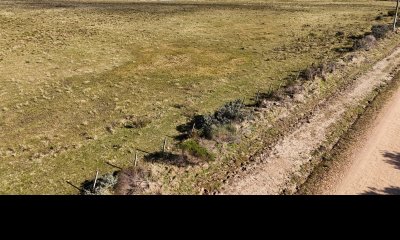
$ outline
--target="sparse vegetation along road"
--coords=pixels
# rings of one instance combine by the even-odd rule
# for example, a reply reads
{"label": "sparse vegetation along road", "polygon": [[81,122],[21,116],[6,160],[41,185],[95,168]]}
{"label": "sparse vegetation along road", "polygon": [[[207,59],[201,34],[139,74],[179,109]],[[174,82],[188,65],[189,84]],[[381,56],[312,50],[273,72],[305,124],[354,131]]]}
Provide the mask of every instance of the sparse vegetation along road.
{"label": "sparse vegetation along road", "polygon": [[[240,99],[250,106],[257,91],[265,93],[271,89],[283,88],[302,71],[312,65],[336,59],[352,48],[355,39],[369,31],[374,24],[390,24],[393,18],[386,13],[394,5],[389,1],[264,1],[237,1],[135,2],[127,0],[63,0],[51,1],[27,0],[23,1],[0,1],[0,151],[0,194],[75,194],[79,192],[66,181],[78,186],[87,179],[93,179],[98,169],[101,175],[132,165],[135,153],[138,148],[138,165],[152,172],[149,193],[197,194],[205,190],[212,191],[220,187],[228,172],[244,163],[280,132],[267,121],[272,113],[257,112],[260,121],[249,121],[238,127],[241,134],[225,141],[211,141],[199,147],[195,142],[186,143],[185,150],[215,161],[182,166],[175,162],[147,161],[145,156],[160,150],[167,137],[166,151],[173,157],[181,152],[174,148],[180,133],[177,127],[187,122],[196,114],[210,114],[229,101]],[[312,90],[320,99],[332,89],[332,81],[319,81]],[[294,94],[298,102],[306,101],[302,96]],[[394,38],[387,45],[393,46],[398,40]],[[378,57],[382,53],[370,51]]]}
{"label": "sparse vegetation along road", "polygon": [[[324,102],[312,115],[306,122],[300,124],[292,133],[287,135],[270,150],[266,153],[267,157],[261,165],[253,168],[251,172],[236,180],[226,187],[223,193],[228,194],[278,194],[284,191],[295,192],[296,185],[291,186],[290,181],[293,175],[301,175],[303,165],[312,160],[314,152],[328,139],[333,126],[344,118],[347,110],[360,105],[364,99],[382,84],[386,84],[393,79],[394,74],[400,70],[400,47],[397,47],[390,55],[375,64],[372,68],[344,90],[328,101]],[[396,186],[400,185],[398,166],[398,135],[399,130],[398,117],[400,110],[393,111],[400,101],[399,97],[392,103],[390,112],[381,123],[364,147],[362,152],[355,155],[357,164],[352,168],[344,182],[338,189],[338,193],[354,193],[362,190],[369,185],[378,186],[385,184],[392,184]],[[384,156],[389,157],[393,158],[385,163]]]}

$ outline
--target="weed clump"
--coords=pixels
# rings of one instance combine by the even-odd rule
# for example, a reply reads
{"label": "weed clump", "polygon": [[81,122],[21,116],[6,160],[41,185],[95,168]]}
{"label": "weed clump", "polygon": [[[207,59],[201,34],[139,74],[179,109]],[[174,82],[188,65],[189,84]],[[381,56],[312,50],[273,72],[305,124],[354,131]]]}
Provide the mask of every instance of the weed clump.
{"label": "weed clump", "polygon": [[312,66],[306,69],[301,73],[301,77],[306,80],[313,80],[317,77],[319,77],[325,80],[326,78],[326,74],[334,72],[336,68],[336,64],[333,62],[327,62],[329,63],[325,63],[318,65],[312,64]]}
{"label": "weed clump", "polygon": [[142,119],[139,119],[135,120],[129,120],[123,123],[123,126],[126,128],[143,128],[149,124],[151,122],[148,120]]}
{"label": "weed clump", "polygon": [[125,117],[122,121],[121,119],[121,125],[125,128],[143,128],[147,126],[151,121],[148,119],[144,117],[137,117],[130,115],[126,116]]}
{"label": "weed clump", "polygon": [[285,93],[291,97],[292,97],[296,94],[300,93],[303,89],[304,88],[300,85],[294,84],[289,86],[288,86],[284,89]]}
{"label": "weed clump", "polygon": [[190,139],[179,144],[179,148],[182,149],[182,150],[184,154],[187,153],[195,157],[205,161],[212,161],[215,159],[215,155],[211,153],[205,148],[201,146],[200,145],[196,140]]}

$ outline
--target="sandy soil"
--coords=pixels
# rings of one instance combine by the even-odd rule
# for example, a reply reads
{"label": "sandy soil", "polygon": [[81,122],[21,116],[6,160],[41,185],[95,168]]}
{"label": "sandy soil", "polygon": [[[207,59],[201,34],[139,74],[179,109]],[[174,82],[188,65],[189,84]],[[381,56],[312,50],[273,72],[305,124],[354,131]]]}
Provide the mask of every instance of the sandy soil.
{"label": "sandy soil", "polygon": [[379,114],[372,127],[366,134],[364,141],[359,142],[350,155],[349,159],[352,163],[348,169],[344,173],[340,181],[330,189],[326,190],[325,194],[338,194],[342,195],[353,194],[400,194],[400,102],[400,88],[397,91]]}
{"label": "sandy soil", "polygon": [[[309,120],[294,131],[286,136],[274,146],[272,152],[264,157],[262,153],[260,158],[266,158],[264,163],[254,169],[247,174],[236,179],[225,187],[221,193],[224,194],[279,194],[285,187],[290,180],[291,176],[301,171],[301,166],[309,161],[312,157],[312,152],[319,147],[329,134],[329,128],[343,117],[344,111],[350,107],[358,105],[360,101],[368,95],[373,89],[389,80],[393,77],[393,72],[397,71],[400,64],[400,47],[398,47],[387,57],[375,64],[372,69],[355,81],[355,83],[332,100],[322,105],[313,115]],[[392,185],[397,181],[397,187],[400,183],[400,175],[394,178],[392,174],[386,173],[390,168],[395,169],[397,164],[397,172],[399,167],[399,152],[400,144],[396,145],[400,129],[400,123],[395,124],[396,117],[400,117],[400,108],[395,112],[390,112],[392,120],[386,119],[388,125],[393,126],[393,128],[389,128],[382,124],[381,128],[385,130],[372,135],[371,143],[367,145],[365,149],[370,149],[364,151],[358,156],[362,159],[369,159],[365,156],[370,156],[374,159],[381,159],[382,166],[387,170],[376,168],[374,160],[368,164],[362,164],[363,168],[356,166],[354,167],[356,174],[351,174],[352,178],[347,181],[358,186],[358,179],[362,179],[365,169],[370,169],[368,175],[375,176],[378,172],[386,175],[384,179],[376,176],[381,184],[376,186],[388,186]],[[370,183],[378,180],[369,180],[367,176],[361,186],[375,186]],[[346,186],[344,191],[353,191],[348,189],[354,189],[352,185]],[[396,104],[400,104],[400,94],[394,108],[399,107]],[[375,147],[379,141],[381,147]],[[386,179],[392,179],[390,182]]]}

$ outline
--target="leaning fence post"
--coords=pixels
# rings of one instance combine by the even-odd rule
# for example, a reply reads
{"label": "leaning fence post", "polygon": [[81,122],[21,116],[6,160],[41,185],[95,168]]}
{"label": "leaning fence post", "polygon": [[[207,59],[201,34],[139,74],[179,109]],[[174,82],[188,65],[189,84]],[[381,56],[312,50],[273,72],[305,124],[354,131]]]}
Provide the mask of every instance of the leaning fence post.
{"label": "leaning fence post", "polygon": [[138,157],[137,150],[135,152],[134,167],[138,166],[137,165]]}
{"label": "leaning fence post", "polygon": [[98,177],[99,172],[97,169],[96,174],[96,176],[94,182],[93,187],[92,191],[93,190],[94,193],[95,189],[95,188]]}

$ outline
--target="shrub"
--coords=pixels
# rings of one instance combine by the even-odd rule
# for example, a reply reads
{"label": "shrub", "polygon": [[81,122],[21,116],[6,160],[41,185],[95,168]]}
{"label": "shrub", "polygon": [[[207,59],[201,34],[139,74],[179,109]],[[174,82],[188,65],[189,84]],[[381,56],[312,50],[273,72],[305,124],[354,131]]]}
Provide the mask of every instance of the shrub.
{"label": "shrub", "polygon": [[[195,125],[195,129],[196,129],[200,130],[199,135],[208,139],[212,139],[212,130],[217,123],[218,125],[218,122],[213,116],[209,115],[195,115],[193,119],[189,124],[191,126]],[[186,130],[190,131],[189,129]]]}
{"label": "shrub", "polygon": [[303,89],[304,88],[300,85],[293,84],[293,85],[288,86],[284,89],[286,94],[287,94],[292,97],[294,95],[301,92]]}
{"label": "shrub", "polygon": [[364,50],[368,50],[375,45],[376,41],[376,38],[372,35],[368,35],[360,39],[355,41],[353,45],[353,50],[364,49]]}
{"label": "shrub", "polygon": [[131,195],[143,193],[149,186],[148,178],[150,177],[150,172],[143,169],[144,168],[138,167],[132,167],[125,169],[121,170],[118,174],[118,180],[115,186],[115,193],[119,195]]}
{"label": "shrub", "polygon": [[215,158],[214,154],[210,153],[207,149],[201,146],[200,146],[198,142],[192,139],[189,139],[179,144],[179,148],[193,156],[206,161],[211,161],[215,159]]}
{"label": "shrub", "polygon": [[371,29],[372,34],[376,39],[380,39],[385,37],[387,33],[391,30],[391,27],[388,25],[373,25]]}
{"label": "shrub", "polygon": [[317,75],[318,75],[318,71],[317,67],[314,64],[310,67],[309,67],[306,69],[301,73],[301,77],[307,80],[314,80]]}
{"label": "shrub", "polygon": [[193,126],[194,123],[195,128],[199,130],[200,136],[209,139],[213,139],[213,133],[216,128],[221,125],[230,124],[234,122],[238,122],[242,121],[246,118],[246,114],[243,111],[244,105],[241,100],[236,100],[228,103],[223,106],[219,109],[212,115],[198,115],[194,116],[193,120],[189,124],[189,126]]}
{"label": "shrub", "polygon": [[114,174],[109,173],[98,177],[95,188],[93,190],[94,179],[90,180],[86,180],[81,186],[81,194],[84,195],[100,195],[111,194],[113,189],[116,184],[118,180],[118,177],[116,173]]}
{"label": "shrub", "polygon": [[244,106],[243,102],[240,100],[236,100],[226,104],[215,112],[214,115],[214,119],[215,119],[221,124],[225,124],[230,123],[236,121],[240,121],[244,120],[245,117],[242,111],[242,109]]}

